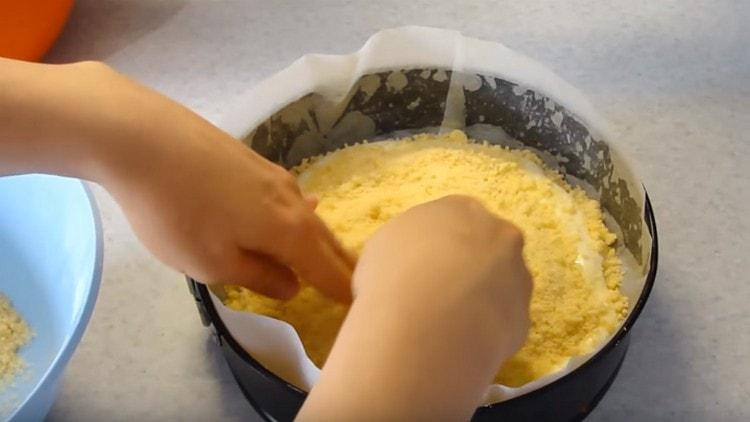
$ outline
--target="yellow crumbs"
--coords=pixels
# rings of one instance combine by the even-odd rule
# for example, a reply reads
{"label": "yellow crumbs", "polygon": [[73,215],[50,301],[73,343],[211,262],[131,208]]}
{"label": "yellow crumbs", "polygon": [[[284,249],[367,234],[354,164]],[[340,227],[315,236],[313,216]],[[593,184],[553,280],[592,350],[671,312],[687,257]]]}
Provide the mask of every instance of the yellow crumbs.
{"label": "yellow crumbs", "polygon": [[26,323],[15,311],[6,297],[0,294],[0,386],[6,383],[23,367],[23,362],[17,353],[19,348],[23,346],[31,337],[30,331]]}
{"label": "yellow crumbs", "polygon": [[[493,213],[514,223],[523,231],[525,239],[524,257],[533,277],[534,287],[530,309],[531,327],[526,344],[502,366],[494,381],[507,386],[519,386],[563,368],[570,358],[593,351],[617,328],[627,312],[627,298],[618,291],[622,278],[621,263],[613,247],[617,237],[606,228],[598,202],[588,197],[582,189],[568,185],[559,174],[545,167],[540,158],[530,151],[515,150],[469,141],[463,132],[456,131],[443,135],[424,134],[398,140],[354,145],[307,161],[295,169],[302,190],[319,198],[317,212],[346,247],[358,253],[368,238],[389,219],[418,204],[459,192],[477,198]],[[348,309],[324,297],[310,286],[304,286],[296,297],[286,302],[269,299],[238,287],[228,287],[226,304],[233,309],[260,313],[289,322],[297,331],[310,358],[320,368],[327,356]]]}

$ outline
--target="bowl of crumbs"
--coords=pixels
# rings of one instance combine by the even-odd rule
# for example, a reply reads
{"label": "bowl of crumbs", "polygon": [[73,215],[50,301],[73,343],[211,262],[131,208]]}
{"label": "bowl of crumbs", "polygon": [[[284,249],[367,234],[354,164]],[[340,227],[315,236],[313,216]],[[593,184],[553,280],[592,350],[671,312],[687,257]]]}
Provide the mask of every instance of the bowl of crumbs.
{"label": "bowl of crumbs", "polygon": [[[524,257],[534,284],[530,308],[531,327],[525,344],[500,367],[472,420],[578,420],[588,415],[615,380],[629,344],[629,333],[644,306],[656,277],[657,233],[651,204],[633,163],[621,153],[607,124],[580,92],[540,64],[500,44],[466,37],[454,31],[420,27],[405,27],[378,32],[356,53],[345,55],[307,55],[238,98],[218,124],[260,154],[293,172],[303,192],[319,199],[316,211],[345,247],[356,254],[375,231],[393,217],[418,204],[452,194],[466,194],[479,200],[494,214],[515,223],[525,235]],[[234,285],[210,290],[197,280],[187,279],[205,325],[210,326],[243,393],[261,416],[271,420],[292,421],[318,376],[347,312],[347,307],[332,301],[302,281],[303,287],[293,299],[279,302]]]}
{"label": "bowl of crumbs", "polygon": [[79,180],[43,175],[0,177],[0,420],[21,421],[43,420],[54,402],[62,373],[82,336],[94,306],[100,280],[102,259],[101,234],[96,206],[88,190]]}

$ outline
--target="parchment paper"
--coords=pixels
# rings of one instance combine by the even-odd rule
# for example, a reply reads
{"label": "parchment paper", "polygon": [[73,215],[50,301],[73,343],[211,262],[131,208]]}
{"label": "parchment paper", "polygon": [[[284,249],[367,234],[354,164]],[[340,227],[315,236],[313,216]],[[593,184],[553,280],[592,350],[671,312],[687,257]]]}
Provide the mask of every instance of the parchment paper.
{"label": "parchment paper", "polygon": [[[372,36],[358,52],[348,55],[307,55],[238,98],[218,125],[263,155],[288,167],[296,165],[304,158],[367,139],[372,140],[427,131],[465,130],[470,137],[493,143],[533,149],[551,166],[560,170],[570,182],[582,186],[602,203],[606,213],[608,226],[618,234],[618,251],[625,265],[626,273],[621,289],[630,299],[631,312],[643,288],[648,267],[651,239],[644,222],[645,193],[629,162],[617,151],[607,125],[580,92],[536,62],[500,44],[466,37],[457,32],[423,27],[405,27],[382,31]],[[226,307],[212,293],[212,299],[221,318],[232,335],[245,350],[268,369],[303,390],[309,391],[319,375],[319,369],[307,358],[298,335],[289,324],[263,316],[234,311]],[[571,359],[567,366],[557,372],[517,388],[500,385],[490,385],[484,399],[485,404],[506,400],[537,389],[567,374],[596,353],[598,349],[589,354]]]}

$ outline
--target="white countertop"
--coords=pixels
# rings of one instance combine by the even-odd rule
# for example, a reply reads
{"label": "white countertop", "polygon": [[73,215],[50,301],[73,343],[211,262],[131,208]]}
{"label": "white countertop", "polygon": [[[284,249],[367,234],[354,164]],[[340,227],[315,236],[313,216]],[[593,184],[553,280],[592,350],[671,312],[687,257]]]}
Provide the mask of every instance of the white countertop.
{"label": "white countertop", "polygon": [[[583,91],[614,125],[623,148],[637,161],[653,202],[661,243],[659,270],[654,292],[632,334],[631,348],[617,380],[589,419],[594,420],[738,420],[750,418],[750,228],[746,216],[750,206],[750,117],[750,4],[731,0],[542,1],[460,1],[387,0],[368,7],[366,1],[279,1],[79,0],[65,33],[48,59],[54,61],[98,59],[182,102],[208,118],[215,119],[229,99],[308,52],[343,53],[358,49],[369,35],[383,28],[412,24],[454,28],[472,36],[499,41],[542,62]],[[65,375],[49,420],[247,420],[252,410],[237,388],[219,351],[203,328],[182,276],[158,263],[139,245],[118,208],[103,190],[96,188],[104,224],[105,258],[102,286],[91,323]]]}

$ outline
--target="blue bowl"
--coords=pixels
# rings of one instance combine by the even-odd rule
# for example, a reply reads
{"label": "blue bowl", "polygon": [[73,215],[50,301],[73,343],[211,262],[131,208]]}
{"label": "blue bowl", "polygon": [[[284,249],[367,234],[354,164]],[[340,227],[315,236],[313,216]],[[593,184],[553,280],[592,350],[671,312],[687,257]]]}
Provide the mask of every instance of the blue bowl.
{"label": "blue bowl", "polygon": [[8,297],[18,312],[28,323],[34,335],[20,353],[28,365],[9,386],[0,389],[0,420],[27,421],[42,420],[48,412],[55,398],[61,374],[80,340],[90,317],[100,284],[102,260],[102,242],[99,216],[91,192],[79,180],[50,176],[30,175],[0,178],[0,292]]}

